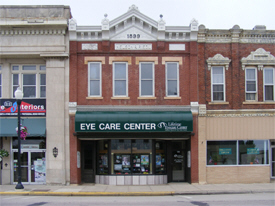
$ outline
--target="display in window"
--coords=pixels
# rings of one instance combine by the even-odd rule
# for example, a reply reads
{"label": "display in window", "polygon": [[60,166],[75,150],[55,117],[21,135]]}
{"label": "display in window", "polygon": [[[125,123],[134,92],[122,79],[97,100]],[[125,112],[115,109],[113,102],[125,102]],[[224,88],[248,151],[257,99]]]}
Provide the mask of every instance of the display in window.
{"label": "display in window", "polygon": [[123,159],[122,164],[122,165],[127,166],[131,165],[130,164],[130,155],[122,155],[122,161]]}
{"label": "display in window", "polygon": [[141,155],[141,165],[149,165],[149,156],[147,155]]}
{"label": "display in window", "polygon": [[100,156],[99,154],[99,159],[98,164],[99,162],[99,174],[108,174],[108,158],[107,154],[101,154]]}

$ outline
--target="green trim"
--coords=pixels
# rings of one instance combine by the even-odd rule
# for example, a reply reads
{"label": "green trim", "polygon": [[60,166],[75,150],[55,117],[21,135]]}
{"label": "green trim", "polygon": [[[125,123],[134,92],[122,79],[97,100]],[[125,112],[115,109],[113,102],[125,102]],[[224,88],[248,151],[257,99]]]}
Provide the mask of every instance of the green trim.
{"label": "green trim", "polygon": [[77,111],[75,117],[75,132],[193,132],[193,117],[191,111],[172,111],[160,112],[154,111],[150,112],[146,111],[134,112],[133,111],[127,112],[123,111],[117,112],[107,111],[109,112],[83,112]]}

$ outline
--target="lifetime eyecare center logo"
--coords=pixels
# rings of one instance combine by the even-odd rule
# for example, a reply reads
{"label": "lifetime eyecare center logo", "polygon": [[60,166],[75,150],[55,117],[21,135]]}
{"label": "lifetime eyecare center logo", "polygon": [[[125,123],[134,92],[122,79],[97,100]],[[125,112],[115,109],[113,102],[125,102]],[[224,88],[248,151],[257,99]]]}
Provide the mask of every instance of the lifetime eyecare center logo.
{"label": "lifetime eyecare center logo", "polygon": [[80,130],[83,131],[187,131],[187,126],[182,125],[182,123],[174,122],[160,122],[158,123],[80,123]]}

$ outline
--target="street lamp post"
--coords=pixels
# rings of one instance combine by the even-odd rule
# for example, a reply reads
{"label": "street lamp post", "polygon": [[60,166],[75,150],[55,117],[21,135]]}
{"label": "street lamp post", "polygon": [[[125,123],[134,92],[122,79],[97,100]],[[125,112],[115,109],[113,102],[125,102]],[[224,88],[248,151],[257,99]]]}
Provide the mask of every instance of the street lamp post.
{"label": "street lamp post", "polygon": [[24,186],[22,185],[21,178],[21,139],[20,135],[21,133],[20,116],[20,107],[23,97],[23,93],[20,87],[18,87],[14,94],[17,101],[18,113],[18,130],[17,128],[18,136],[18,182],[15,188],[16,189],[24,189]]}

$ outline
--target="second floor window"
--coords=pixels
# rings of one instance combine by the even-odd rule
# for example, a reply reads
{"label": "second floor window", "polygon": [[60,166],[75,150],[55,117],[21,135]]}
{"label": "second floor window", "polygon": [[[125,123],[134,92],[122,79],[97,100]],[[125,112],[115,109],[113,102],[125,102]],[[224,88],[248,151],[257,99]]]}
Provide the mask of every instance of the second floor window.
{"label": "second floor window", "polygon": [[103,95],[101,93],[101,63],[99,62],[93,62],[89,63],[89,72],[88,70],[89,76],[88,81],[89,89],[88,87],[89,92],[89,96],[101,97],[99,96]]}
{"label": "second floor window", "polygon": [[127,97],[128,95],[128,64],[125,62],[114,62],[113,65],[113,96],[116,97]]}
{"label": "second floor window", "polygon": [[140,96],[146,96],[150,97],[154,96],[154,64],[149,62],[145,62],[147,63],[140,63],[140,83]]}
{"label": "second floor window", "polygon": [[166,96],[177,97],[179,96],[179,72],[178,63],[176,62],[167,62],[166,65]]}
{"label": "second floor window", "polygon": [[45,98],[46,96],[46,69],[45,65],[13,65],[12,68],[12,83],[13,89],[12,93],[14,98],[14,93],[19,85],[22,89],[24,94],[24,98]]}
{"label": "second floor window", "polygon": [[255,101],[257,97],[257,81],[256,68],[246,68],[245,75],[245,84],[246,96],[246,100],[253,100]]}
{"label": "second floor window", "polygon": [[272,68],[265,68],[264,71],[264,101],[274,101],[274,69]]}
{"label": "second floor window", "polygon": [[212,92],[212,101],[225,101],[225,82],[224,67],[221,66],[211,67],[211,74]]}

